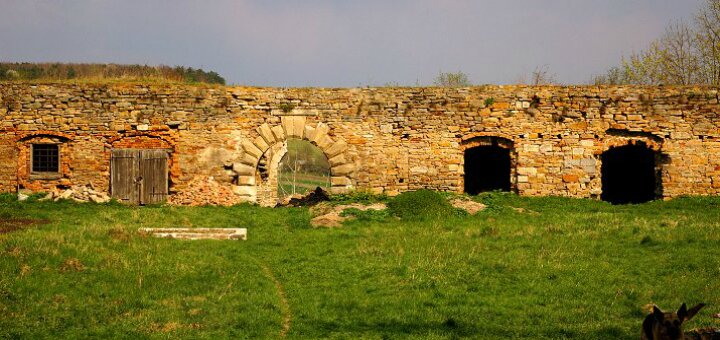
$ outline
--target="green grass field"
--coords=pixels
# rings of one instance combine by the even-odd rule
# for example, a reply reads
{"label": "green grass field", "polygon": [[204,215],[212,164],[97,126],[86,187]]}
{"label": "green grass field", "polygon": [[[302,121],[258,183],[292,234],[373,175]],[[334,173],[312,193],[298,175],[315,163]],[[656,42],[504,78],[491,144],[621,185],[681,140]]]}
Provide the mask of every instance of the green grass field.
{"label": "green grass field", "polygon": [[[314,229],[309,226],[310,213],[305,208],[215,207],[133,207],[62,202],[18,202],[10,195],[0,196],[0,338],[317,338],[370,339],[393,338],[527,338],[638,339],[645,305],[653,302],[669,310],[684,302],[709,304],[686,328],[720,325],[709,316],[720,311],[720,198],[691,198],[633,206],[612,206],[603,202],[557,198],[522,198],[511,195],[493,194],[476,197],[490,207],[476,216],[459,216],[440,220],[404,221],[390,217],[357,219],[338,229]],[[157,239],[137,234],[138,227],[248,227],[248,241],[188,241]],[[38,219],[37,224],[18,219]]]}

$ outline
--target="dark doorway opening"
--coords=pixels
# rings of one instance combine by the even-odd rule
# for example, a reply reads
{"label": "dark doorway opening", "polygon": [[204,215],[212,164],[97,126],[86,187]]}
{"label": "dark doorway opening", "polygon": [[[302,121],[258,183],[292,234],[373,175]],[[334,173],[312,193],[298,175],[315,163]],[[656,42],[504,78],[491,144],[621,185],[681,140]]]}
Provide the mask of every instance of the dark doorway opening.
{"label": "dark doorway opening", "polygon": [[473,195],[483,192],[500,190],[501,191],[510,191],[511,187],[510,179],[511,175],[511,165],[510,150],[497,146],[478,146],[466,150],[464,157],[465,182],[464,187],[465,193]]}
{"label": "dark doorway opening", "polygon": [[612,148],[602,154],[602,165],[601,169],[602,179],[602,192],[601,199],[614,204],[630,204],[647,202],[656,199],[657,180],[655,167],[656,163],[655,152],[643,144],[629,145]]}

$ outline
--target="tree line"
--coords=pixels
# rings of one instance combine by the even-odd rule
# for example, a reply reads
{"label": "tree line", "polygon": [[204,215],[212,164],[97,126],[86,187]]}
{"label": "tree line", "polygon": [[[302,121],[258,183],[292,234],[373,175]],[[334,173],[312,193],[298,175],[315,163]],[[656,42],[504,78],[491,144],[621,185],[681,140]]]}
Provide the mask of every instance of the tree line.
{"label": "tree line", "polygon": [[216,72],[197,68],[178,66],[173,67],[164,65],[155,66],[139,65],[65,63],[0,63],[0,80],[60,80],[83,79],[139,79],[143,80],[153,79],[177,82],[192,83],[225,84],[225,79]]}
{"label": "tree line", "polygon": [[618,84],[669,85],[688,85],[692,84],[713,85],[720,85],[720,0],[706,0],[704,6],[695,13],[693,20],[689,23],[682,21],[675,22],[667,27],[664,35],[649,44],[648,48],[622,58],[620,65],[612,67],[604,74],[593,77],[592,83],[599,85],[605,84],[614,85]]}

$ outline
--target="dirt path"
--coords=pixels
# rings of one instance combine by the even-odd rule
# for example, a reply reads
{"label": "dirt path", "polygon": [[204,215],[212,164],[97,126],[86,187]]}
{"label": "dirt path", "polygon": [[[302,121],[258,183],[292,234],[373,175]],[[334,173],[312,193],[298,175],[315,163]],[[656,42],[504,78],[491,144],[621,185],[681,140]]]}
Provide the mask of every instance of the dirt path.
{"label": "dirt path", "polygon": [[274,284],[276,288],[278,295],[280,299],[280,307],[283,318],[282,327],[279,334],[281,338],[286,338],[288,332],[291,326],[292,317],[292,313],[283,287],[279,280],[275,277],[271,269],[264,262],[257,261],[260,266],[265,274]]}

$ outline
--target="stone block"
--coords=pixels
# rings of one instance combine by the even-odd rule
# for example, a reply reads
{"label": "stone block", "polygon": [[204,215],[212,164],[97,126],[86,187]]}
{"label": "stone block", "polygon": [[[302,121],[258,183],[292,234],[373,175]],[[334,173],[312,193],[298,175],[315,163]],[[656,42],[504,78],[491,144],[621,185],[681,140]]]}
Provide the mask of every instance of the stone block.
{"label": "stone block", "polygon": [[272,131],[270,126],[266,123],[258,127],[256,131],[259,133],[269,146],[275,144],[276,140],[275,136]]}
{"label": "stone block", "polygon": [[270,146],[265,140],[262,136],[258,136],[254,141],[253,144],[264,154]]}
{"label": "stone block", "polygon": [[345,165],[335,166],[331,168],[331,173],[333,176],[350,175],[355,169],[354,165],[352,164],[343,164]]}
{"label": "stone block", "polygon": [[286,140],[286,136],[284,130],[285,129],[281,126],[275,126],[271,128],[272,131],[276,141],[278,142]]}
{"label": "stone block", "polygon": [[238,185],[243,186],[254,186],[256,183],[256,176],[254,175],[241,175],[243,176],[238,176]]}
{"label": "stone block", "polygon": [[292,118],[293,131],[293,135],[291,136],[296,137],[302,139],[304,136],[304,129],[306,121],[306,117],[304,116],[296,116]]}
{"label": "stone block", "polygon": [[264,152],[253,143],[248,140],[244,140],[241,144],[242,147],[245,152],[250,154],[255,157],[255,158],[260,159],[260,158]]}
{"label": "stone block", "polygon": [[311,141],[315,133],[315,128],[311,126],[307,125],[305,125],[304,130],[304,138]]}
{"label": "stone block", "polygon": [[328,157],[333,157],[346,151],[347,147],[347,143],[343,141],[337,141],[328,148],[325,152]]}
{"label": "stone block", "polygon": [[331,178],[331,186],[350,186],[352,185],[352,181],[346,176],[334,176],[332,177]]}
{"label": "stone block", "polygon": [[239,175],[254,176],[256,171],[255,167],[250,166],[246,164],[238,163],[234,163],[233,166],[233,171]]}
{"label": "stone block", "polygon": [[342,153],[341,155],[338,155],[329,159],[329,162],[331,166],[336,166],[341,165],[347,163],[347,161]]}
{"label": "stone block", "polygon": [[327,134],[329,130],[329,128],[326,124],[322,123],[318,123],[317,127],[315,128],[315,132],[310,140],[311,142],[315,142],[316,143],[320,140],[324,138]]}
{"label": "stone block", "polygon": [[257,192],[257,190],[255,186],[251,186],[240,185],[236,186],[233,186],[232,190],[236,195],[245,196],[256,196]]}
{"label": "stone block", "polygon": [[328,150],[330,146],[334,143],[334,140],[330,137],[328,135],[324,135],[321,139],[317,140],[316,143],[319,148],[325,152],[325,150]]}

